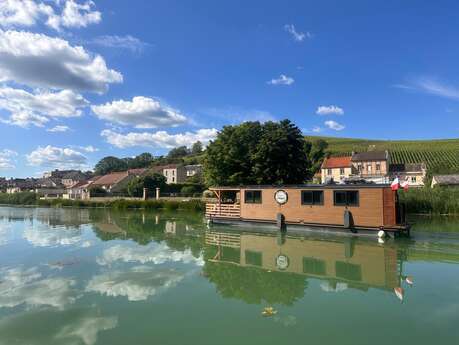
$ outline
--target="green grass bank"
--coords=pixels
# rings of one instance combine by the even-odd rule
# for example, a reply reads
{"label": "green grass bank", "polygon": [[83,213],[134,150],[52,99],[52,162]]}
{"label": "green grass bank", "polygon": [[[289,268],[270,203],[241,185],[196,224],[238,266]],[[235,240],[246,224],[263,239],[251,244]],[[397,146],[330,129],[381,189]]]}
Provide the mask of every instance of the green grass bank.
{"label": "green grass bank", "polygon": [[413,188],[405,192],[403,191],[399,191],[400,200],[406,204],[408,214],[428,214],[439,215],[443,214],[448,215],[459,215],[459,188],[433,188],[435,189],[427,188]]}
{"label": "green grass bank", "polygon": [[12,194],[0,193],[0,204],[7,205],[41,206],[50,207],[95,207],[102,208],[125,209],[153,209],[182,210],[204,211],[205,207],[205,203],[200,200],[181,201],[167,200],[127,200],[123,199],[102,201],[71,200],[61,199],[53,199],[43,200],[39,199],[35,193],[24,192]]}

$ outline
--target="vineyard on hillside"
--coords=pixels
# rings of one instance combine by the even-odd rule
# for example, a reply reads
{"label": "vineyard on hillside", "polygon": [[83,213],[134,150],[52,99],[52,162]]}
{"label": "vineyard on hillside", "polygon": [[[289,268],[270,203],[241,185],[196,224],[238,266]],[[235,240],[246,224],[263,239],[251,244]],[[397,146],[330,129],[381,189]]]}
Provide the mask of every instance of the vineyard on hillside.
{"label": "vineyard on hillside", "polygon": [[327,152],[332,156],[340,156],[349,155],[353,152],[360,152],[372,150],[375,151],[388,150],[390,155],[390,163],[396,164],[401,163],[426,163],[429,170],[436,170],[439,172],[459,172],[459,139],[431,140],[414,140],[410,141],[372,140],[344,138],[307,136],[306,140],[314,140],[321,139],[325,140],[328,144]]}

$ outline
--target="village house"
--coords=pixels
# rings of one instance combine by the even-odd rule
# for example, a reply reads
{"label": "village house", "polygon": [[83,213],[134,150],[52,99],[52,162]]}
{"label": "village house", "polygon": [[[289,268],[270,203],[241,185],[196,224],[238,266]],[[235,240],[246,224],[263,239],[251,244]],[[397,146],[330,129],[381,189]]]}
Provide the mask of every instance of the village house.
{"label": "village house", "polygon": [[459,187],[459,174],[450,174],[448,175],[434,175],[432,178],[431,186],[432,188],[440,186],[445,187]]}
{"label": "village house", "polygon": [[146,169],[130,169],[130,170],[119,172],[115,172],[95,178],[93,182],[88,186],[91,188],[98,187],[103,189],[110,193],[121,192],[133,178],[142,176],[149,171]]}
{"label": "village house", "polygon": [[88,174],[83,173],[80,171],[70,171],[72,172],[68,172],[62,176],[61,181],[62,184],[67,188],[68,188],[74,185],[79,182],[84,181],[88,179]]}
{"label": "village house", "polygon": [[169,184],[177,184],[184,183],[186,180],[187,176],[187,172],[186,168],[182,165],[174,164],[168,164],[170,165],[156,166],[151,169],[154,172],[161,174],[165,177],[166,177],[166,183]]}
{"label": "village house", "polygon": [[377,183],[390,183],[389,170],[389,156],[388,151],[367,151],[369,152],[352,153],[351,161],[355,172],[355,176],[363,179],[368,182]]}
{"label": "village house", "polygon": [[426,171],[427,171],[425,163],[407,163],[405,164],[391,164],[389,170],[390,168],[390,176],[391,180],[392,180],[398,177],[400,181],[408,181],[408,186],[413,187],[420,187],[424,186],[424,180],[426,176]]}
{"label": "village house", "polygon": [[325,183],[333,181],[336,182],[342,182],[346,178],[350,177],[353,172],[353,168],[351,160],[351,156],[344,157],[332,157],[326,158],[322,164],[321,169],[321,183]]}
{"label": "village house", "polygon": [[196,175],[197,174],[201,174],[202,172],[202,165],[200,164],[197,164],[193,165],[186,165],[185,167],[186,173],[186,177],[191,177]]}

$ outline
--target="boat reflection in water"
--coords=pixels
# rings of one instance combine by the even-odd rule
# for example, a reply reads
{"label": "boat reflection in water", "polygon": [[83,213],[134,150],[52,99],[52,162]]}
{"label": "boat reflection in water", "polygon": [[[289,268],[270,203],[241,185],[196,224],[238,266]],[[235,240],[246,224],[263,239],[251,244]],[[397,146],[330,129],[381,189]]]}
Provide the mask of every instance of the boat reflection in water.
{"label": "boat reflection in water", "polygon": [[[288,304],[303,296],[307,283],[307,278],[316,278],[322,280],[321,286],[324,291],[337,291],[351,288],[367,291],[370,287],[394,292],[402,301],[404,293],[402,285],[407,278],[402,274],[403,253],[397,248],[387,244],[383,245],[364,239],[350,238],[299,237],[261,233],[254,233],[227,231],[207,231],[205,237],[207,262],[205,270],[210,280],[217,284],[220,291],[228,295],[234,282],[243,285],[235,288],[240,292],[244,290],[253,298],[257,292],[248,290],[256,289],[261,295],[250,302],[259,302],[264,299],[270,303],[282,302]],[[289,299],[284,293],[293,291],[296,295]],[[219,280],[221,273],[227,279]],[[271,299],[278,292],[278,299]],[[267,291],[267,296],[263,296],[263,291]],[[207,266],[215,265],[211,269]],[[253,281],[259,279],[258,283]]]}

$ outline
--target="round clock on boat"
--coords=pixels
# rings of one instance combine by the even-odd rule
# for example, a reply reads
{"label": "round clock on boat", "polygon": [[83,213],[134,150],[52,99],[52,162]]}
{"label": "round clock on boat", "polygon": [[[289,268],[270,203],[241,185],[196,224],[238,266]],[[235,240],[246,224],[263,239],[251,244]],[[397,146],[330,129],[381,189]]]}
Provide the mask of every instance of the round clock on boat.
{"label": "round clock on boat", "polygon": [[288,193],[283,190],[279,190],[275,192],[274,197],[277,203],[281,204],[285,204],[287,202],[288,198]]}

